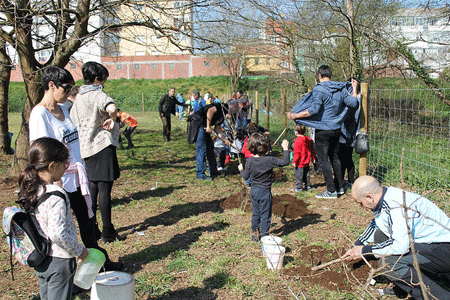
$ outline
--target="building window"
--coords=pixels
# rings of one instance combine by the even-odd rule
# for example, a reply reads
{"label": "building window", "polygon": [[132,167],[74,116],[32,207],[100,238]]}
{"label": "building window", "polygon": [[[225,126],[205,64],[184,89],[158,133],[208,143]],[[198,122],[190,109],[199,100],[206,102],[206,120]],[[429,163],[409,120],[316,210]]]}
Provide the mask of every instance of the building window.
{"label": "building window", "polygon": [[140,65],[138,64],[134,64],[133,67],[134,70],[136,70],[140,69]]}
{"label": "building window", "polygon": [[111,56],[116,57],[120,56],[122,54],[119,52],[113,52],[112,51]]}
{"label": "building window", "polygon": [[170,69],[174,69],[175,68],[175,64],[173,63],[168,63],[168,68]]}
{"label": "building window", "polygon": [[75,69],[76,67],[76,63],[70,63],[70,67],[71,69]]}
{"label": "building window", "polygon": [[152,51],[152,55],[161,55],[161,52],[157,51]]}
{"label": "building window", "polygon": [[135,43],[145,44],[146,40],[145,42],[145,36],[143,35],[136,35],[134,39]]}
{"label": "building window", "polygon": [[254,61],[254,65],[259,65],[259,58],[255,58]]}
{"label": "building window", "polygon": [[204,67],[209,67],[210,65],[210,61],[204,61],[203,65],[204,63]]}
{"label": "building window", "polygon": [[223,66],[221,67],[226,67],[228,64],[226,60],[222,60],[221,64]]}
{"label": "building window", "polygon": [[117,35],[107,34],[105,39],[105,43],[108,44],[115,44],[120,43],[121,39],[121,37]]}
{"label": "building window", "polygon": [[122,64],[116,64],[116,70],[122,70]]}
{"label": "building window", "polygon": [[135,51],[135,56],[145,56],[145,51]]}
{"label": "building window", "polygon": [[11,69],[14,70],[16,70],[16,65],[12,65]]}
{"label": "building window", "polygon": [[143,9],[143,6],[138,4],[135,4],[134,7],[135,10],[139,10],[139,11]]}
{"label": "building window", "polygon": [[282,64],[283,69],[284,68],[288,68],[289,66],[289,62],[288,61],[284,61]]}
{"label": "building window", "polygon": [[151,68],[153,69],[157,69],[157,63],[151,63]]}

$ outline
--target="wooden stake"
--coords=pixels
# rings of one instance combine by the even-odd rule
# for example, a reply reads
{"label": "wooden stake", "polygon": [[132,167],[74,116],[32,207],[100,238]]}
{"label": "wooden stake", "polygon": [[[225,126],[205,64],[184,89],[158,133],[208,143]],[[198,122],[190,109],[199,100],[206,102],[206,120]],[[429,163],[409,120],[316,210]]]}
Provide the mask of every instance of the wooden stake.
{"label": "wooden stake", "polygon": [[281,134],[279,136],[273,144],[274,145],[278,142],[281,137],[285,132],[287,128],[288,127],[285,127]]}

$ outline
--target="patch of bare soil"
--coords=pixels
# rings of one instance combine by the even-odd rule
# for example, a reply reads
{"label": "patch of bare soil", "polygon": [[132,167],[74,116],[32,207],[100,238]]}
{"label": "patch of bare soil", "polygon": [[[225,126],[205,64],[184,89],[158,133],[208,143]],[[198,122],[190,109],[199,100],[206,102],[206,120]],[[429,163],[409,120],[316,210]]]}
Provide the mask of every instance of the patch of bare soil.
{"label": "patch of bare soil", "polygon": [[[298,199],[292,195],[286,194],[281,195],[277,195],[273,196],[272,201],[272,213],[283,218],[294,219],[307,215],[312,212],[306,207],[309,205],[302,200]],[[229,209],[238,208],[242,209],[247,212],[251,212],[251,201],[249,197],[249,192],[244,190],[230,196],[223,201],[220,205],[223,209]]]}
{"label": "patch of bare soil", "polygon": [[[370,273],[370,268],[367,264],[360,262],[352,263],[341,262],[317,271],[311,271],[311,265],[316,266],[330,261],[339,257],[339,251],[335,250],[328,250],[318,246],[314,245],[305,247],[300,250],[300,257],[294,258],[295,260],[299,259],[303,262],[311,262],[311,264],[303,264],[288,268],[282,269],[282,274],[293,277],[297,277],[304,282],[310,284],[318,285],[334,291],[349,291],[354,290],[354,287],[364,285]],[[377,264],[377,261],[370,261],[371,266],[376,268]],[[340,252],[344,251],[342,248]]]}

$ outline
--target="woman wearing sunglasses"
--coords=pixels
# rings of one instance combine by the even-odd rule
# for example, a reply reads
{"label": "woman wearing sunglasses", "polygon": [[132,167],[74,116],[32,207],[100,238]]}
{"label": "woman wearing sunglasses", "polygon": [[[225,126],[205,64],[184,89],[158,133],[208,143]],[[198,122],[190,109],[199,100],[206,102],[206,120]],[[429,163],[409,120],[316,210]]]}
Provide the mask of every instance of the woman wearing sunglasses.
{"label": "woman wearing sunglasses", "polygon": [[100,234],[92,208],[92,202],[89,191],[89,185],[84,164],[81,157],[78,132],[70,117],[68,110],[64,104],[75,83],[73,78],[69,71],[56,66],[51,66],[44,69],[41,79],[44,91],[44,95],[42,99],[31,111],[29,122],[29,136],[30,142],[42,137],[48,137],[56,139],[63,143],[69,150],[69,164],[66,171],[61,179],[61,186],[68,192],[71,207],[76,217],[79,226],[80,234],[83,243],[86,248],[95,248],[104,252],[106,257],[105,268],[111,270],[119,270],[123,267],[123,263],[117,263],[111,262],[105,249],[99,247],[98,242]]}

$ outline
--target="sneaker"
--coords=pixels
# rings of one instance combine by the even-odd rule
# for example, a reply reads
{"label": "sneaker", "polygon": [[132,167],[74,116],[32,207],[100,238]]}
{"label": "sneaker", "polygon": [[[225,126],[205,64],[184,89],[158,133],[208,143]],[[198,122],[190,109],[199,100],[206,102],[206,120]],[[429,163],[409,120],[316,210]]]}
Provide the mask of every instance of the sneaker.
{"label": "sneaker", "polygon": [[391,287],[384,288],[380,294],[385,295],[390,295],[395,296],[398,298],[403,299],[407,297],[408,297],[408,293],[404,291],[398,287],[394,285],[395,286]]}
{"label": "sneaker", "polygon": [[222,171],[224,169],[221,167],[217,167],[217,171]]}
{"label": "sneaker", "polygon": [[327,189],[326,191],[321,194],[318,194],[314,196],[317,198],[332,199],[336,199],[337,197],[337,192],[333,192],[333,193],[328,191]]}
{"label": "sneaker", "polygon": [[345,192],[344,188],[341,188],[338,192],[337,190],[337,195],[344,195],[345,193]]}
{"label": "sneaker", "polygon": [[211,181],[212,179],[211,177],[204,175],[202,176],[197,176],[196,179],[200,181]]}
{"label": "sneaker", "polygon": [[311,186],[308,186],[302,190],[307,191],[311,190]]}
{"label": "sneaker", "polygon": [[295,188],[291,189],[292,192],[297,192],[301,191],[301,189]]}
{"label": "sneaker", "polygon": [[252,241],[257,242],[259,242],[260,238],[259,240],[259,232],[257,229],[256,231],[252,231]]}
{"label": "sneaker", "polygon": [[352,188],[352,183],[346,181],[344,184],[344,189],[347,190],[351,190]]}

